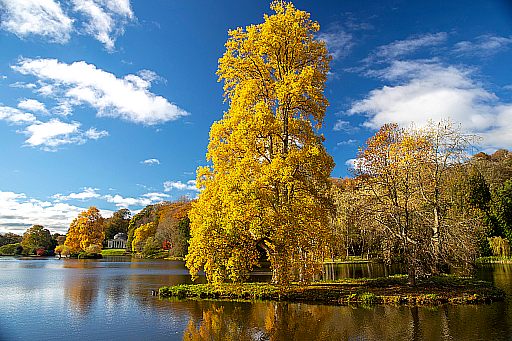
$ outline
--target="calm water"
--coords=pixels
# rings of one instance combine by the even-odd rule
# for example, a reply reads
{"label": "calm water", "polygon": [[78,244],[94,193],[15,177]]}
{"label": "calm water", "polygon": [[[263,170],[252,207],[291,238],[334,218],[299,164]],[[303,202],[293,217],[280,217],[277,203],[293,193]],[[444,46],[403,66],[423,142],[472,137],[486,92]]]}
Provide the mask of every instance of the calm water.
{"label": "calm water", "polygon": [[[192,340],[512,340],[512,265],[494,265],[480,268],[478,277],[493,281],[510,295],[506,302],[474,306],[408,307],[403,306],[345,307],[267,302],[170,301],[151,296],[151,290],[164,285],[190,282],[186,270],[181,262],[128,260],[121,258],[101,261],[55,260],[20,260],[0,257],[0,340],[179,340],[183,339]],[[331,268],[335,276],[369,277],[381,275],[384,270],[375,265],[357,264]]]}

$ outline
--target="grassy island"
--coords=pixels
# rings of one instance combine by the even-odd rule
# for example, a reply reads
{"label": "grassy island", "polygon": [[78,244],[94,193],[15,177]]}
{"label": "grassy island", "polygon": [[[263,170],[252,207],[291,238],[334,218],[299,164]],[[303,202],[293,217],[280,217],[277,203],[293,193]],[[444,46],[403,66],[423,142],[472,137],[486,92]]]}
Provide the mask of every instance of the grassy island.
{"label": "grassy island", "polygon": [[442,276],[419,280],[416,286],[408,286],[406,276],[394,276],[385,278],[367,279],[345,279],[333,282],[318,282],[303,286],[295,284],[287,286],[276,286],[269,283],[251,283],[235,284],[227,283],[218,285],[208,284],[179,285],[159,288],[159,297],[175,297],[181,299],[260,300],[303,302],[337,305],[366,304],[393,304],[434,305],[446,303],[461,304],[489,303],[503,300],[505,296],[503,291],[495,287],[491,283],[466,277]]}

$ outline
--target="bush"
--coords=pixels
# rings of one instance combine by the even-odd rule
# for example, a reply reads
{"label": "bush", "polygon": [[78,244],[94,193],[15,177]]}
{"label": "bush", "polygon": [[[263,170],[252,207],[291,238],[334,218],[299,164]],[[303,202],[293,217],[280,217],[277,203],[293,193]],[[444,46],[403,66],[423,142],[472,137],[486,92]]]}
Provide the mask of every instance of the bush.
{"label": "bush", "polygon": [[70,248],[68,246],[62,245],[58,245],[55,249],[55,251],[54,252],[60,256],[64,256],[65,257],[70,255]]}
{"label": "bush", "polygon": [[370,305],[378,303],[378,299],[376,295],[372,293],[368,292],[364,292],[366,293],[362,293],[359,297],[359,300],[364,304]]}
{"label": "bush", "polygon": [[[162,251],[161,246],[161,244],[153,237],[149,237],[146,242],[143,248],[142,252],[143,256],[148,257],[154,256],[155,255]],[[168,253],[164,254],[167,255],[167,254]]]}
{"label": "bush", "polygon": [[80,252],[78,255],[78,259],[99,259],[103,258],[102,254],[100,253],[96,253]]}
{"label": "bush", "polygon": [[48,253],[46,249],[42,248],[37,248],[35,251],[36,255],[39,256],[44,256],[48,255]]}
{"label": "bush", "polygon": [[86,248],[85,252],[91,254],[101,254],[102,249],[100,245],[95,244],[91,244]]}
{"label": "bush", "polygon": [[17,243],[13,244],[7,244],[0,247],[0,255],[4,255],[8,256],[19,255],[22,253],[23,249],[20,243]]}

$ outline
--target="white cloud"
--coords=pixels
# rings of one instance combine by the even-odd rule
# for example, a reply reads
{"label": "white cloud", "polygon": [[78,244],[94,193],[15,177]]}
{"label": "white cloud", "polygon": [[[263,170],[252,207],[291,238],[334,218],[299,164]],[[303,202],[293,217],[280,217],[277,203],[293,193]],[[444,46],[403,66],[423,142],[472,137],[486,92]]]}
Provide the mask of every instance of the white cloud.
{"label": "white cloud", "polygon": [[150,79],[131,74],[119,79],[113,74],[97,68],[92,64],[81,61],[70,64],[62,63],[55,59],[22,59],[13,69],[25,75],[32,75],[43,81],[52,82],[52,95],[57,96],[62,96],[67,99],[73,104],[85,103],[97,109],[97,116],[120,118],[136,123],[151,125],[174,120],[189,114],[163,97],[155,95],[148,90],[151,84]]}
{"label": "white cloud", "polygon": [[88,129],[84,134],[85,137],[89,139],[96,140],[100,139],[100,138],[108,136],[110,134],[106,131],[102,130],[103,131],[98,131],[95,127]]}
{"label": "white cloud", "polygon": [[24,133],[29,136],[25,143],[30,146],[35,147],[39,146],[46,151],[56,151],[57,147],[68,144],[84,144],[89,139],[93,139],[95,140],[108,135],[108,132],[104,131],[97,131],[94,127],[84,133],[79,128],[81,123],[75,122],[68,123],[63,122],[58,119],[53,119],[47,122],[36,122],[25,128]]}
{"label": "white cloud", "polygon": [[53,86],[45,83],[41,81],[37,82],[40,84],[39,88],[37,88],[37,84],[34,88],[37,90],[34,91],[43,96],[51,96],[57,89]]}
{"label": "white cloud", "polygon": [[[29,227],[34,224],[40,224],[53,231],[61,233],[66,233],[70,223],[80,212],[86,209],[60,202],[54,203],[27,197],[25,194],[12,192],[0,191],[0,232],[11,232],[21,234]],[[111,216],[112,212],[107,210],[101,210],[101,214],[105,217]]]}
{"label": "white cloud", "polygon": [[36,117],[30,113],[26,113],[16,108],[5,106],[0,105],[0,120],[4,120],[10,123],[15,124],[24,124],[31,123],[36,121]]}
{"label": "white cloud", "polygon": [[85,31],[103,44],[108,51],[113,51],[115,47],[115,41],[118,36],[124,33],[124,28],[127,23],[135,19],[134,13],[131,8],[129,0],[72,0],[73,6],[73,10],[80,13],[88,19],[84,26]]}
{"label": "white cloud", "polygon": [[117,207],[122,208],[127,208],[131,206],[146,206],[150,204],[151,204],[151,200],[148,198],[140,198],[124,197],[118,194],[117,194],[113,196],[111,195],[105,195],[104,198],[107,202],[114,203]]}
{"label": "white cloud", "polygon": [[169,195],[164,193],[153,192],[151,193],[147,193],[142,196],[146,198],[147,198],[153,202],[160,202],[165,200],[170,197]]}
{"label": "white cloud", "polygon": [[33,89],[37,87],[37,85],[33,83],[28,83],[17,81],[19,82],[16,82],[8,85],[11,87],[16,88],[22,88]]}
{"label": "white cloud", "polygon": [[433,34],[427,34],[409,37],[408,39],[395,41],[389,44],[381,46],[376,49],[375,53],[370,56],[368,60],[378,60],[383,59],[388,61],[417,51],[422,48],[437,46],[444,43],[449,35],[445,31]]}
{"label": "white cloud", "polygon": [[51,0],[0,0],[0,9],[3,13],[0,25],[1,28],[14,34],[21,38],[24,38],[30,35],[37,35],[45,37],[52,41],[59,43],[64,43],[69,40],[72,27],[73,20],[66,15],[57,1]]}
{"label": "white cloud", "polygon": [[18,108],[33,112],[37,112],[46,113],[48,112],[44,104],[37,100],[33,99],[24,99],[18,103]]}
{"label": "white cloud", "polygon": [[334,130],[332,131],[354,132],[352,131],[357,130],[357,127],[353,127],[349,121],[343,120],[340,119],[335,122],[333,129]]}
{"label": "white cloud", "polygon": [[74,22],[78,22],[83,28],[83,33],[90,35],[99,41],[110,51],[114,51],[116,38],[123,34],[125,26],[136,19],[129,0],[70,0],[70,5],[66,14],[59,1],[51,0],[0,0],[0,11],[3,12],[0,28],[15,34],[22,39],[34,34],[46,38],[51,42],[64,43],[69,41],[71,33],[75,32]]}
{"label": "white cloud", "polygon": [[341,141],[337,143],[337,146],[347,145],[351,145],[357,142],[358,141],[354,139],[351,139],[347,140]]}
{"label": "white cloud", "polygon": [[98,188],[85,187],[82,192],[76,193],[71,193],[67,195],[57,194],[56,194],[51,197],[55,199],[58,201],[66,201],[74,199],[77,200],[81,200],[83,201],[89,199],[95,198],[99,198],[101,195],[97,192]]}
{"label": "white cloud", "polygon": [[476,56],[481,56],[485,57],[493,55],[504,49],[508,48],[512,43],[512,37],[504,37],[488,35],[483,35],[476,38],[473,42],[467,41],[462,41],[455,44],[454,48],[454,52],[458,54]]}
{"label": "white cloud", "polygon": [[122,208],[126,208],[134,206],[141,207],[160,202],[166,200],[170,196],[164,193],[159,193],[154,192],[150,193],[147,193],[138,198],[128,197],[124,197],[118,194],[114,195],[108,195],[102,196],[107,202],[114,203],[117,207]]}
{"label": "white cloud", "polygon": [[166,80],[160,76],[155,72],[151,70],[143,69],[144,70],[140,70],[137,74],[144,80],[150,83],[161,81],[166,82]]}
{"label": "white cloud", "polygon": [[353,158],[354,159],[349,159],[345,161],[345,165],[350,169],[355,169],[357,161],[357,159]]}
{"label": "white cloud", "polygon": [[[160,202],[167,200],[171,196],[165,193],[149,192],[144,194],[139,197],[125,197],[119,194],[111,195],[112,194],[102,195],[98,192],[98,188],[84,187],[81,192],[64,195],[59,193],[52,196],[55,202],[59,202],[73,200],[78,200],[85,201],[91,199],[101,199],[114,204],[118,207],[128,208],[134,206],[141,207]],[[108,190],[114,190],[113,188]]]}
{"label": "white cloud", "polygon": [[[51,113],[55,115],[63,116],[67,116],[71,115],[73,110],[72,108],[72,104],[70,101],[62,100],[57,105],[52,108],[51,109]],[[47,97],[50,94],[46,94]],[[40,90],[44,87],[43,85],[43,87],[38,90]]]}
{"label": "white cloud", "polygon": [[484,142],[484,146],[490,149],[499,149],[501,148],[512,149],[512,103],[508,103],[506,104],[501,104],[491,108],[493,115],[493,124],[491,128],[484,131],[479,131],[479,133],[483,138]]}
{"label": "white cloud", "polygon": [[472,79],[472,74],[471,70],[435,63],[412,61],[394,61],[390,67],[380,72],[381,78],[392,83],[370,92],[366,98],[355,102],[347,113],[352,114],[363,114],[367,116],[365,126],[376,130],[385,123],[394,122],[404,125],[414,124],[418,126],[424,126],[429,120],[438,121],[448,118],[457,123],[461,123],[463,128],[467,131],[484,136],[484,144],[488,146],[508,148],[512,145],[512,113],[512,103],[502,103],[497,96]]}
{"label": "white cloud", "polygon": [[77,132],[80,125],[78,122],[68,123],[62,122],[57,119],[53,119],[45,123],[39,122],[28,126],[25,131],[30,136],[26,141],[27,144],[33,146],[38,146],[42,145],[50,147],[55,147],[62,144],[73,143],[71,135]]}
{"label": "white cloud", "polygon": [[199,191],[196,186],[196,181],[194,180],[188,180],[185,184],[181,181],[168,181],[164,182],[164,192],[168,192],[174,189],[182,191]]}
{"label": "white cloud", "polygon": [[157,159],[153,158],[149,159],[147,159],[143,161],[141,161],[142,164],[149,165],[159,165],[160,163],[161,162]]}
{"label": "white cloud", "polygon": [[329,32],[323,32],[318,35],[318,39],[322,40],[326,43],[328,50],[330,54],[334,60],[340,59],[347,56],[350,52],[354,46],[352,34],[338,28]]}

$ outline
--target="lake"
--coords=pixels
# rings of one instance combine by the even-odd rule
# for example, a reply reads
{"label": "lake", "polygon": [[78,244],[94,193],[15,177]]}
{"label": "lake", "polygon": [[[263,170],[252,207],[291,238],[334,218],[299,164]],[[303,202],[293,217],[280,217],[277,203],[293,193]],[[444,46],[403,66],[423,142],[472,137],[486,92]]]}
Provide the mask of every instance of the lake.
{"label": "lake", "polygon": [[[424,307],[386,306],[347,307],[277,302],[238,302],[161,300],[150,293],[163,285],[191,282],[182,262],[151,260],[140,260],[118,257],[103,260],[37,259],[23,260],[0,256],[0,340],[211,340],[508,340],[512,339],[512,265],[504,264],[485,265],[478,269],[477,277],[492,281],[509,295],[505,301],[486,305],[472,305]],[[343,276],[364,277],[381,275],[384,271],[379,264],[344,264],[329,268],[330,276]]]}

